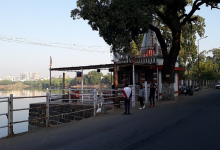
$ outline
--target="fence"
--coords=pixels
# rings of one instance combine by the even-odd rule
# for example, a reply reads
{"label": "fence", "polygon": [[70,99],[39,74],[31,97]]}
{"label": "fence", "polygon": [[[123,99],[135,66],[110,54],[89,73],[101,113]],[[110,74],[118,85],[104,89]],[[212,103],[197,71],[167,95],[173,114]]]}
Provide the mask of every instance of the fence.
{"label": "fence", "polygon": [[[13,129],[13,125],[16,124],[26,122],[30,121],[29,120],[15,121],[17,122],[12,121],[14,120],[13,117],[13,112],[17,111],[28,110],[35,109],[39,109],[37,108],[25,108],[17,109],[13,109],[13,105],[14,99],[19,99],[30,98],[34,98],[45,97],[47,96],[42,96],[26,97],[13,97],[13,93],[12,95],[11,93],[9,97],[1,97],[0,99],[4,99],[6,100],[1,100],[0,103],[6,102],[7,104],[8,102],[8,112],[6,113],[0,114],[0,116],[2,116],[6,115],[8,121],[8,125],[2,126],[0,128],[6,128],[7,126],[8,130],[8,135],[12,135],[14,134]],[[39,108],[41,108],[40,106]]]}
{"label": "fence", "polygon": [[200,85],[204,88],[215,88],[215,86],[218,81],[219,80],[180,80],[179,83],[179,85],[186,84],[186,86],[191,86],[191,85],[195,86]]}
{"label": "fence", "polygon": [[[13,129],[13,125],[16,124],[25,122],[29,122],[29,124],[32,122],[36,122],[40,121],[45,123],[45,127],[49,127],[52,122],[53,124],[53,118],[56,118],[60,116],[63,117],[87,111],[94,111],[92,112],[94,113],[90,115],[96,116],[97,110],[97,109],[102,107],[104,105],[110,105],[114,103],[110,101],[116,98],[114,94],[111,92],[115,90],[106,89],[108,90],[86,89],[82,90],[78,89],[60,89],[60,90],[62,94],[57,94],[53,93],[54,89],[52,89],[47,92],[45,96],[22,97],[15,97],[11,93],[9,97],[1,97],[0,99],[0,103],[8,103],[8,112],[0,114],[0,116],[6,116],[8,121],[8,122],[5,126],[0,126],[0,130],[2,128],[8,128],[8,136],[13,135],[14,133]],[[15,99],[35,98],[39,98],[40,97],[45,97],[47,102],[42,105],[36,104],[32,105],[37,107],[31,107],[32,103],[29,108],[25,108],[15,109],[13,107],[13,103]],[[52,110],[53,108],[74,105],[76,105],[77,101],[79,105],[83,105],[88,104],[90,107],[86,109],[78,110],[77,110],[73,112],[62,112],[58,114],[55,113],[50,111],[50,109]],[[21,111],[24,110],[29,110],[29,118],[26,120],[14,121],[13,114],[13,112],[17,111]],[[30,114],[37,110],[41,110],[42,114],[45,114],[45,116],[30,117]],[[107,93],[103,92],[105,91],[109,91]]]}
{"label": "fence", "polygon": [[[48,127],[51,125],[55,125],[63,122],[59,120],[64,120],[64,122],[69,122],[74,119],[76,120],[82,118],[82,116],[76,114],[84,113],[84,117],[96,116],[97,110],[99,111],[103,106],[107,106],[112,107],[116,97],[119,101],[123,101],[123,96],[122,91],[123,89],[116,90],[110,89],[82,89],[84,90],[78,89],[74,89],[68,88],[70,89],[59,89],[59,94],[54,93],[55,89],[48,89],[46,95],[44,96],[20,97],[15,97],[11,93],[9,97],[0,97],[0,103],[8,103],[8,112],[0,114],[0,116],[6,116],[8,121],[7,125],[0,126],[0,128],[8,128],[8,136],[15,134],[13,130],[13,125],[18,123],[29,122],[29,125],[35,125],[40,122],[43,126]],[[24,99],[29,98],[33,99],[41,97],[46,98],[46,103],[38,104],[40,103],[34,104],[30,104],[29,108],[25,108],[15,109],[13,107],[13,103],[15,99]],[[13,112],[17,111],[21,111],[23,110],[29,110],[29,118],[26,120],[14,121]],[[65,106],[69,108],[58,113],[60,107],[62,110]],[[38,112],[37,116],[31,114]],[[70,110],[75,106],[74,111]],[[80,107],[87,105],[89,107]],[[117,96],[113,93],[117,92]],[[135,100],[131,102],[135,104]],[[77,105],[81,108],[76,108]],[[87,114],[84,112],[89,112]],[[134,95],[138,95],[137,93]]]}

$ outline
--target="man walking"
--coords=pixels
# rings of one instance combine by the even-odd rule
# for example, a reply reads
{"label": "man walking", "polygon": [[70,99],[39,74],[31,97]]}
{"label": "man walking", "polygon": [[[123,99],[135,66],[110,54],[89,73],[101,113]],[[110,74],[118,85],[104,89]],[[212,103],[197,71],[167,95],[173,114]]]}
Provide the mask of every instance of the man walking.
{"label": "man walking", "polygon": [[123,90],[124,99],[125,111],[123,114],[126,115],[127,114],[131,114],[130,111],[130,99],[132,95],[132,92],[130,87],[128,87],[128,84],[125,84],[125,88]]}
{"label": "man walking", "polygon": [[[156,85],[152,82],[154,81],[151,81],[150,88],[150,93],[149,100],[150,98],[150,103],[149,107],[153,106],[153,108],[155,104],[154,100],[156,88]],[[153,104],[153,105],[152,106],[152,104]]]}
{"label": "man walking", "polygon": [[143,84],[140,84],[139,89],[139,94],[140,108],[138,109],[144,109],[145,108],[144,101],[143,103],[145,95],[145,91],[142,85]]}

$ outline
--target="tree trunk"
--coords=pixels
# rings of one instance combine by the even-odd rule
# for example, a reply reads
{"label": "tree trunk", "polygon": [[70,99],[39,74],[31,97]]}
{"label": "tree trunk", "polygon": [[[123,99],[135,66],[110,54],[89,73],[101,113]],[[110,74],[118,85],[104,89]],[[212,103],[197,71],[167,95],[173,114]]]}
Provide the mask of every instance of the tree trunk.
{"label": "tree trunk", "polygon": [[[180,31],[174,32],[173,30],[173,36],[172,47],[170,51],[167,55],[163,56],[164,62],[163,61],[162,79],[163,86],[162,87],[162,98],[163,100],[174,99],[174,93],[175,95],[174,87],[175,79],[174,81],[175,73],[175,65],[177,60],[178,54],[179,56],[180,44],[180,36],[181,32]],[[178,82],[177,80],[176,82]]]}
{"label": "tree trunk", "polygon": [[175,63],[173,64],[169,59],[165,59],[164,61],[162,73],[162,100],[173,100],[174,98],[174,92],[175,94],[174,87],[174,77],[175,73],[174,71]]}
{"label": "tree trunk", "polygon": [[163,66],[162,75],[162,79],[163,83],[174,83],[174,78],[175,70],[174,72],[175,66],[175,62],[172,62],[171,59],[167,58],[168,59],[164,58]]}
{"label": "tree trunk", "polygon": [[120,108],[120,100],[118,98],[118,90],[117,92],[118,88],[118,82],[117,67],[116,62],[114,62],[114,79],[115,89],[116,91],[115,92],[114,107],[115,108]]}

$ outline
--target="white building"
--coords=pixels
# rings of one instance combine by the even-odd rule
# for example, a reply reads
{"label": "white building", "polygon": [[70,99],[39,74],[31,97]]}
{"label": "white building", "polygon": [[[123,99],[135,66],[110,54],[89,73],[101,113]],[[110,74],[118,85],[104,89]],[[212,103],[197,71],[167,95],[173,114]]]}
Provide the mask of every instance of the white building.
{"label": "white building", "polygon": [[41,78],[40,77],[41,73],[36,72],[32,73],[28,72],[23,72],[25,73],[20,74],[20,80],[23,81],[31,81],[40,80]]}
{"label": "white building", "polygon": [[13,76],[11,75],[4,77],[4,80],[8,80],[13,82]]}

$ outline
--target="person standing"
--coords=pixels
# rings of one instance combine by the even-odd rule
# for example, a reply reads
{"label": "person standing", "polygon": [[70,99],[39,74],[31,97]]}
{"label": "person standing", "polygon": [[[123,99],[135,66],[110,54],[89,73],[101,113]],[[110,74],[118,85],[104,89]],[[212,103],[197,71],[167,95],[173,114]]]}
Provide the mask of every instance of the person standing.
{"label": "person standing", "polygon": [[[112,87],[112,96],[115,97],[115,84],[113,82]],[[112,99],[113,103],[115,103],[115,99],[113,97]]]}
{"label": "person standing", "polygon": [[140,108],[138,109],[144,109],[145,108],[144,101],[143,103],[145,95],[145,90],[142,85],[143,84],[140,84],[139,89],[139,94]]}
{"label": "person standing", "polygon": [[[154,108],[155,104],[154,100],[155,96],[156,86],[153,82],[154,81],[151,81],[150,88],[150,93],[149,100],[150,98],[150,103],[149,107],[153,106]],[[153,105],[152,106],[152,104],[153,104]]]}
{"label": "person standing", "polygon": [[123,90],[124,102],[125,108],[125,112],[123,113],[124,115],[128,114],[132,114],[130,112],[130,99],[132,95],[132,91],[130,87],[128,87],[128,84],[125,84],[125,86]]}

